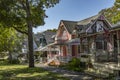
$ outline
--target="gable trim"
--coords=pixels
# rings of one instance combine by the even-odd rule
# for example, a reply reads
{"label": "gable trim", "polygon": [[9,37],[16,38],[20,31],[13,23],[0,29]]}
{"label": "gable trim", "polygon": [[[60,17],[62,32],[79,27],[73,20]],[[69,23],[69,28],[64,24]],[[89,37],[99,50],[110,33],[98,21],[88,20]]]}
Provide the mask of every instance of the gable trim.
{"label": "gable trim", "polygon": [[[109,27],[110,29],[112,25],[110,23],[103,15],[102,15],[98,16],[98,17],[91,26],[88,27],[85,32],[89,32],[87,31],[97,22],[99,17],[101,16],[104,17],[104,20],[102,20],[103,22],[107,24],[107,22]],[[106,22],[105,22],[105,21],[106,21]]]}
{"label": "gable trim", "polygon": [[[71,35],[65,26],[62,20],[61,20],[59,25],[58,30],[56,34],[56,35],[60,34],[58,32],[61,27],[64,27],[64,28],[67,32],[70,36]],[[62,26],[61,25],[62,23]]]}

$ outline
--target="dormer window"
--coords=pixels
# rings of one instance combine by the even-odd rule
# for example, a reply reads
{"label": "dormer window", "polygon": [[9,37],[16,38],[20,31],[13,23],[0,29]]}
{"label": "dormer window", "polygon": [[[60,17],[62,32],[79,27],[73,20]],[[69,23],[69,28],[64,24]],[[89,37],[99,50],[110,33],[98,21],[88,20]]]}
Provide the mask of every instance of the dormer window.
{"label": "dormer window", "polygon": [[75,29],[78,31],[81,31],[83,27],[83,25],[76,25]]}

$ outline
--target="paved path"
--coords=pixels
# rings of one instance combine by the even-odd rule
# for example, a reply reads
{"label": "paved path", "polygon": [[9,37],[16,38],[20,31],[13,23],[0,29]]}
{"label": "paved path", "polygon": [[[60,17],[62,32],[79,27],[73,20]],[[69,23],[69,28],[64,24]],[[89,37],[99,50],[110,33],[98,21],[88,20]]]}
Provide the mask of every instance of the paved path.
{"label": "paved path", "polygon": [[66,70],[59,68],[55,67],[47,66],[40,64],[35,65],[38,67],[40,67],[47,70],[52,72],[61,74],[62,76],[70,78],[70,80],[94,80],[93,77],[90,76],[86,74],[79,72],[77,72]]}

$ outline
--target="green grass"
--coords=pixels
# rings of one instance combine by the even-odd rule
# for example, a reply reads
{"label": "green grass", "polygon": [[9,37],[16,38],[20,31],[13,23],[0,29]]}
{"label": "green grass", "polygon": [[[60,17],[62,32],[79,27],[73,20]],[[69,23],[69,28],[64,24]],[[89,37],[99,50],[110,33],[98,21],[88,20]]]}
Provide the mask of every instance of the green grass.
{"label": "green grass", "polygon": [[0,80],[69,80],[69,79],[62,77],[60,74],[52,73],[43,69],[37,67],[33,68],[28,68],[27,66],[23,65],[0,65]]}

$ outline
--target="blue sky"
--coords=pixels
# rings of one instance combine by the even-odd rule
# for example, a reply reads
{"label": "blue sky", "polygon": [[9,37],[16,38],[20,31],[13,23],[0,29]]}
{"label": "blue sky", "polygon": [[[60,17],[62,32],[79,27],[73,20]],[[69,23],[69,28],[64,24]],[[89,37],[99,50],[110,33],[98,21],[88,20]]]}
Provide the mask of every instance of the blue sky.
{"label": "blue sky", "polygon": [[97,14],[98,14],[98,12],[102,9],[111,7],[114,3],[115,0],[61,0],[59,4],[56,5],[52,8],[50,8],[46,10],[46,15],[47,13],[48,18],[45,19],[45,23],[47,23],[43,26],[39,26],[38,28],[33,29],[34,34],[35,33],[44,31],[48,29],[52,29],[56,28],[57,30],[60,20],[66,20],[75,21],[79,21],[81,20]]}

